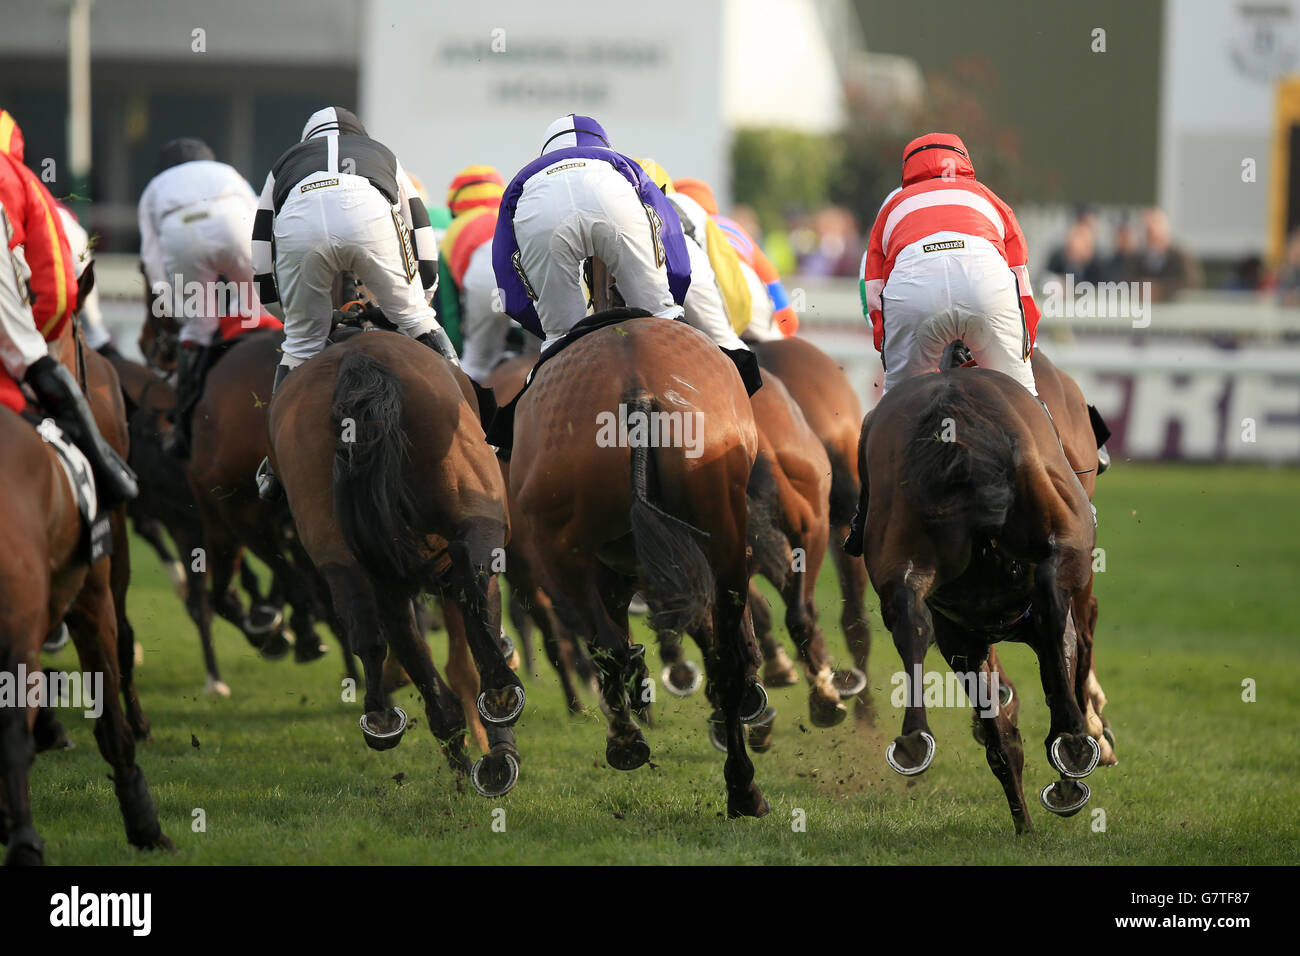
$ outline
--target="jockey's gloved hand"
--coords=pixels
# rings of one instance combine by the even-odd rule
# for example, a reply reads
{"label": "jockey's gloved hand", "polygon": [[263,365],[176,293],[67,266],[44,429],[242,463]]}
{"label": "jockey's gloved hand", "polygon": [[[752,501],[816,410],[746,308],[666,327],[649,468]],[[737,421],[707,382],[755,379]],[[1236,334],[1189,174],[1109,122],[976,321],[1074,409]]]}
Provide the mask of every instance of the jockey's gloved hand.
{"label": "jockey's gloved hand", "polygon": [[138,496],[137,476],[101,435],[85,396],[68,369],[49,356],[43,356],[29,367],[24,379],[32,389],[43,408],[48,411],[75,445],[86,455],[95,476],[101,511],[107,511]]}
{"label": "jockey's gloved hand", "polygon": [[445,330],[439,327],[422,334],[415,340],[442,354],[453,365],[460,367],[459,359],[453,346]]}

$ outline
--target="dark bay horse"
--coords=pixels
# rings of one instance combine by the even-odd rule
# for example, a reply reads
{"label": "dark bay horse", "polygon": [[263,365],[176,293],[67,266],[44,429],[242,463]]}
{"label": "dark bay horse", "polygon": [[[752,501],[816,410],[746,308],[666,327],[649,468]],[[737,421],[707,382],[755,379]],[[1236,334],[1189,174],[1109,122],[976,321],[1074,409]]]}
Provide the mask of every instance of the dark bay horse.
{"label": "dark bay horse", "polygon": [[725,768],[728,816],[761,816],[768,811],[745,747],[744,725],[764,713],[768,700],[755,678],[759,657],[746,607],[748,588],[746,490],[759,445],[749,398],[733,363],[703,334],[686,325],[624,310],[625,320],[587,333],[540,366],[516,408],[510,489],[539,559],[535,569],[567,628],[587,638],[600,675],[603,700],[609,719],[606,758],[615,769],[632,770],[647,762],[651,751],[632,713],[649,713],[644,648],[631,643],[627,609],[633,593],[643,589],[656,612],[651,624],[660,630],[691,631],[705,648],[708,694],[724,723],[728,752]]}
{"label": "dark bay horse", "polygon": [[970,676],[988,762],[1003,787],[1018,833],[1031,829],[1021,785],[1023,754],[1018,729],[993,696],[990,645],[1003,639],[1028,643],[1036,653],[1051,720],[1045,744],[1048,759],[1062,777],[1039,795],[1044,807],[1065,817],[1079,811],[1091,795],[1082,780],[1097,764],[1100,754],[1075,695],[1078,639],[1073,609],[1090,584],[1095,527],[1087,496],[1061,446],[1051,420],[1033,396],[1007,376],[986,369],[958,368],[912,378],[889,392],[865,422],[860,445],[866,511],[864,542],[866,566],[909,678],[902,732],[889,746],[886,759],[897,772],[912,776],[927,769],[935,751],[920,687],[925,655],[933,640],[955,673]]}
{"label": "dark bay horse", "polygon": [[[125,549],[125,514],[117,508],[112,521],[115,542],[112,554],[90,565],[82,545],[83,529],[73,492],[52,448],[21,417],[0,410],[0,464],[7,493],[0,497],[0,644],[0,670],[16,678],[20,667],[31,673],[39,672],[41,644],[62,620],[68,626],[83,672],[102,676],[103,686],[96,702],[102,709],[93,732],[101,753],[113,769],[114,786],[129,842],[141,848],[171,848],[171,841],[162,833],[145,775],[135,761],[135,734],[148,731],[133,691],[124,686],[122,660],[129,666],[133,653],[129,636],[119,634],[115,593],[124,591],[130,568],[121,557]],[[0,706],[0,840],[7,845],[6,864],[43,863],[43,843],[34,826],[27,779],[36,748],[32,732],[39,713],[28,705],[24,686],[14,706]],[[85,374],[78,373],[78,349],[72,323],[51,350],[82,382],[104,438],[125,458],[127,437],[121,394],[112,367],[94,352],[83,353]],[[124,713],[119,693],[134,704],[138,724]]]}
{"label": "dark bay horse", "polygon": [[[867,675],[871,636],[865,601],[868,574],[861,558],[847,554],[842,547],[861,490],[857,450],[862,418],[861,403],[845,372],[833,359],[806,339],[794,337],[779,340],[749,343],[763,368],[778,376],[802,411],[805,420],[824,447],[830,464],[829,515],[831,530],[830,556],[836,568],[841,590],[840,626],[855,666],[863,675]],[[869,685],[856,696],[855,718],[868,722],[874,721],[875,710]]]}
{"label": "dark bay horse", "polygon": [[[281,613],[270,597],[264,596],[256,575],[239,554],[239,580],[250,599],[250,612],[245,615],[242,601],[232,588],[209,596],[203,521],[188,478],[185,464],[163,450],[161,437],[177,401],[173,386],[148,367],[118,356],[111,360],[118,374],[127,403],[131,453],[130,464],[139,477],[140,495],[126,507],[134,528],[158,553],[199,633],[206,674],[205,692],[218,696],[229,696],[230,690],[219,672],[211,631],[212,609],[242,631],[253,647],[264,647],[269,636],[280,627]],[[172,554],[167,537],[175,544],[178,554]]]}
{"label": "dark bay horse", "polygon": [[[328,585],[336,617],[352,650],[361,658],[365,677],[365,704],[360,726],[368,746],[381,751],[397,745],[408,724],[404,712],[392,704],[384,685],[383,666],[387,652],[393,652],[424,698],[427,720],[454,770],[469,771],[476,790],[489,797],[509,792],[517,779],[519,758],[512,729],[525,704],[522,685],[508,666],[500,645],[500,596],[495,571],[509,535],[506,492],[499,465],[484,439],[475,394],[468,379],[430,349],[401,334],[377,331],[356,334],[295,369],[284,381],[271,405],[269,426],[273,468],[281,481],[304,549]],[[466,726],[459,700],[439,675],[416,623],[413,600],[426,589],[441,596],[450,640],[469,643],[483,688],[476,702],[492,750],[470,766],[465,751]]]}

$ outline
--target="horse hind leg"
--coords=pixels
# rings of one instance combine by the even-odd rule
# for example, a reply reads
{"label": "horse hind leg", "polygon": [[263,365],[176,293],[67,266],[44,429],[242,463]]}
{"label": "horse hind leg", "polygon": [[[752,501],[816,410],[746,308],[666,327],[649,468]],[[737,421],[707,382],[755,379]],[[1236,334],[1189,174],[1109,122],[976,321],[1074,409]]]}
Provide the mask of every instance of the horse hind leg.
{"label": "horse hind leg", "polygon": [[[864,559],[847,554],[841,545],[848,534],[848,525],[832,529],[832,541],[829,549],[836,568],[842,599],[840,625],[855,666],[866,679],[871,645],[871,635],[865,600],[868,579]],[[869,684],[857,694],[854,707],[854,716],[857,721],[870,726],[875,724],[876,711]]]}
{"label": "horse hind leg", "polygon": [[979,724],[989,766],[1003,788],[1018,836],[1033,830],[1022,788],[1024,755],[1021,737],[1011,712],[1002,706],[1000,696],[997,700],[988,690],[997,687],[1000,691],[999,669],[986,659],[977,673],[985,691],[981,699],[972,700],[974,718]]}
{"label": "horse hind leg", "polygon": [[906,672],[906,703],[901,733],[889,745],[886,752],[886,761],[891,768],[904,776],[915,776],[925,771],[932,761],[936,748],[935,740],[929,726],[922,694],[924,661],[933,636],[933,621],[924,600],[933,580],[933,573],[909,566],[908,570],[891,576],[880,589],[881,606],[885,624],[890,631]]}
{"label": "horse hind leg", "polygon": [[[1062,775],[1062,782],[1086,777],[1098,765],[1101,749],[1089,733],[1085,717],[1076,697],[1074,684],[1078,663],[1078,636],[1074,625],[1069,595],[1060,585],[1060,556],[1054,555],[1037,566],[1030,618],[1023,627],[1039,659],[1041,680],[1052,722],[1044,745],[1049,761]],[[1076,812],[1083,803],[1071,799],[1066,802]],[[1073,798],[1078,798],[1078,786],[1066,786]]]}
{"label": "horse hind leg", "polygon": [[774,635],[770,605],[751,579],[749,587],[749,608],[755,633],[763,658],[763,682],[765,687],[776,688],[791,686],[799,682],[799,674],[784,648]]}
{"label": "horse hind leg", "polygon": [[93,705],[101,710],[96,722],[94,734],[101,753],[113,769],[113,782],[129,843],[143,849],[175,849],[161,830],[156,809],[144,773],[135,761],[135,740],[119,703],[120,684],[117,660],[117,641],[116,616],[106,568],[101,565],[93,569],[65,618],[77,649],[83,675],[102,675],[103,686],[94,690]]}
{"label": "horse hind leg", "polygon": [[509,666],[500,643],[500,590],[495,574],[490,570],[493,552],[504,545],[504,529],[496,522],[477,522],[468,529],[461,540],[451,542],[449,548],[452,564],[451,587],[444,590],[457,605],[465,624],[467,639],[479,673],[481,688],[477,701],[479,712],[485,724],[506,727],[512,726],[523,711],[526,699],[521,679]]}
{"label": "horse hind leg", "polygon": [[[25,695],[18,694],[17,706],[0,706],[0,843],[7,847],[4,861],[6,865],[42,865],[44,844],[34,825],[30,803],[29,774],[37,752],[29,724]],[[17,663],[24,659],[17,649],[26,646],[39,647],[40,637],[6,633],[0,636],[0,659],[5,673],[17,674]]]}

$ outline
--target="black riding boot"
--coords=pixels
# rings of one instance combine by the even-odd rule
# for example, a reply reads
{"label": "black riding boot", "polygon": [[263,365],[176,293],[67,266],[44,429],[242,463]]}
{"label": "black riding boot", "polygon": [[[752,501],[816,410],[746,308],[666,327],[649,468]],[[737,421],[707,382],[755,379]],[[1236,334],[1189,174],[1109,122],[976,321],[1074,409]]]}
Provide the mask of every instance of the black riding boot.
{"label": "black riding boot", "polygon": [[1098,450],[1098,475],[1103,473],[1111,466],[1111,459],[1105,444],[1111,435],[1111,431],[1094,404],[1088,406],[1090,421],[1096,439]]}
{"label": "black riding boot", "polygon": [[460,366],[459,358],[444,328],[438,327],[428,332],[424,333],[416,337],[416,341],[438,352],[456,367]]}
{"label": "black riding boot", "polygon": [[101,511],[108,511],[136,497],[138,488],[135,474],[101,435],[85,397],[70,372],[50,356],[43,356],[30,366],[25,377],[42,407],[48,411],[71,441],[86,455],[95,477]]}
{"label": "black riding boot", "polygon": [[209,363],[211,348],[206,346],[194,347],[190,346],[179,349],[177,375],[177,404],[172,414],[173,427],[164,443],[164,448],[168,453],[181,460],[187,460],[191,453],[192,421],[194,409],[201,397],[206,370]]}
{"label": "black riding boot", "polygon": [[[283,494],[283,489],[278,479],[272,470],[268,456],[261,461],[255,476],[259,498],[264,501],[272,502],[281,498]],[[290,367],[278,364],[273,384],[272,397],[290,372]]]}

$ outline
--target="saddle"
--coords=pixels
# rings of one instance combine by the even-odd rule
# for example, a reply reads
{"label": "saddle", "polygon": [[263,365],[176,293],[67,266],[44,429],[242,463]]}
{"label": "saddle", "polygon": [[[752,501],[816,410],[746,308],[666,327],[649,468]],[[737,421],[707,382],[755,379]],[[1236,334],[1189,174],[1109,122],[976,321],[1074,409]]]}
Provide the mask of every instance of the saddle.
{"label": "saddle", "polygon": [[54,451],[75,498],[82,522],[82,533],[78,548],[81,557],[91,565],[112,551],[112,536],[109,513],[99,507],[98,495],[91,466],[85,454],[68,439],[55,421],[34,405],[28,405],[21,413],[21,417],[34,427],[37,433]]}

